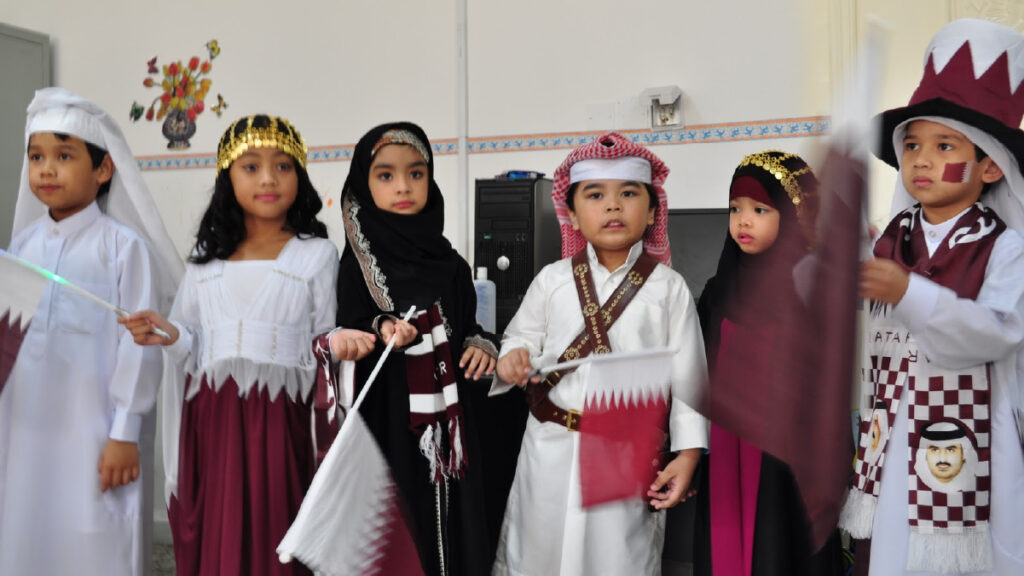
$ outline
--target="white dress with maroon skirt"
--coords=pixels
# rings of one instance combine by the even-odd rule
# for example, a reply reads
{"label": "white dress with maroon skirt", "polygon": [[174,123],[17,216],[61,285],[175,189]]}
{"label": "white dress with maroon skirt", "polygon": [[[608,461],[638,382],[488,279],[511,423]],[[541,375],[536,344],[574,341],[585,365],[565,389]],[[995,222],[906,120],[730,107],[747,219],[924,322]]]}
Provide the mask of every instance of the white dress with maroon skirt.
{"label": "white dress with maroon skirt", "polygon": [[296,514],[316,467],[311,399],[317,365],[312,352],[313,338],[331,329],[335,323],[338,253],[332,241],[318,238],[292,238],[274,261],[212,261],[203,265],[189,264],[170,318],[182,333],[177,343],[166,348],[163,415],[164,455],[167,481],[165,492],[174,541],[177,570],[183,574],[285,574],[308,573],[300,564],[281,565],[274,551]]}

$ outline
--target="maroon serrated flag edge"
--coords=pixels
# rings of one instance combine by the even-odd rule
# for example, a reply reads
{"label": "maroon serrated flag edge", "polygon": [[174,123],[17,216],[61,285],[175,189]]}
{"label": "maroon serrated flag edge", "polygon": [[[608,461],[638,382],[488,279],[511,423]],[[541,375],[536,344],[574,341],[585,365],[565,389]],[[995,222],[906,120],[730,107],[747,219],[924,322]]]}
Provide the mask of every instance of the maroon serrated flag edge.
{"label": "maroon serrated flag edge", "polygon": [[47,284],[47,280],[8,257],[5,252],[0,254],[0,276],[3,280],[0,284],[0,394],[2,394],[14,365],[34,314]]}

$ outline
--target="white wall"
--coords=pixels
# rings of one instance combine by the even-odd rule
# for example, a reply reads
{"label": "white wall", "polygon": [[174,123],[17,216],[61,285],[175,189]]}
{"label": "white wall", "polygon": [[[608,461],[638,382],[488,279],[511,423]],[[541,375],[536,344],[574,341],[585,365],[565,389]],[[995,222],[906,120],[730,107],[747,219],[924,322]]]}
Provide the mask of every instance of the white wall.
{"label": "white wall", "polygon": [[[203,54],[205,41],[216,37],[223,51],[213,63],[211,94],[223,93],[230,107],[220,119],[207,110],[200,118],[189,154],[213,154],[220,134],[235,117],[262,110],[289,117],[312,146],[352,145],[373,124],[396,119],[416,120],[434,140],[457,137],[455,2],[351,1],[283,4],[267,0],[211,2],[183,0],[162,8],[120,0],[73,3],[57,0],[0,5],[0,21],[46,33],[55,40],[55,81],[94,99],[124,121],[125,132],[138,156],[168,154],[157,122],[127,123],[129,104],[155,97],[157,90],[142,87],[146,60],[155,55],[161,63]],[[827,4],[810,0],[766,3],[751,1],[701,3],[655,0],[627,3],[614,0],[518,1],[468,0],[469,137],[646,128],[640,91],[653,86],[676,84],[684,90],[686,124],[717,124],[825,114],[828,71],[827,50],[805,50],[804,32],[827,25]],[[727,177],[743,154],[771,146],[807,151],[815,138],[729,143],[658,146],[673,172],[668,184],[672,207],[723,206]],[[211,169],[146,171],[146,176],[180,252],[186,253],[214,176]],[[568,150],[470,155],[469,179],[489,177],[510,167],[552,172]],[[437,179],[448,198],[448,235],[460,249],[467,244],[461,230],[468,204],[457,197],[460,185],[455,155],[438,157]],[[333,205],[322,214],[340,243],[341,231],[336,201],[347,170],[346,161],[311,164],[311,178]]]}
{"label": "white wall", "polygon": [[[614,0],[523,0],[470,2],[469,19],[470,135],[495,135],[649,128],[641,93],[645,88],[675,84],[684,91],[684,119],[689,126],[808,116],[826,113],[827,91],[808,89],[809,82],[828,74],[828,52],[806,50],[803,30],[827,25],[827,4],[819,1],[755,2],[623,2]],[[744,155],[770,147],[784,147],[801,153],[810,149],[816,137],[785,140],[760,140],[707,144],[664,145],[652,148],[672,169],[666,187],[672,208],[725,207],[730,174]],[[551,174],[568,153],[567,149],[545,152],[470,155],[470,176],[483,179],[511,167],[531,168]]]}

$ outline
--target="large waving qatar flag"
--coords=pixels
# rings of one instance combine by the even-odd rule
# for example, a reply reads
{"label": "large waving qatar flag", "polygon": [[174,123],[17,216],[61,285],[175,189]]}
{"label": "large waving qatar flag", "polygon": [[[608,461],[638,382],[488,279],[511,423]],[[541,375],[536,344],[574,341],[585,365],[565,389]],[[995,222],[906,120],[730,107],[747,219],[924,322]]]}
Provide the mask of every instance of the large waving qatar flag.
{"label": "large waving qatar flag", "polygon": [[[359,412],[359,407],[393,348],[393,342],[388,344],[351,407],[315,476],[294,521],[277,549],[282,564],[296,558],[319,575],[328,576],[398,575],[419,576],[424,575],[415,544],[409,531],[399,491],[382,452]],[[344,378],[355,376],[351,363],[345,362],[343,368]],[[407,322],[416,311],[414,306],[403,317]],[[340,392],[343,396],[353,389],[342,385]]]}
{"label": "large waving qatar flag", "polygon": [[277,549],[283,563],[297,558],[318,575],[423,575],[415,544],[404,521],[399,493],[383,455],[357,409],[352,411],[348,415],[316,475],[295,520]]}

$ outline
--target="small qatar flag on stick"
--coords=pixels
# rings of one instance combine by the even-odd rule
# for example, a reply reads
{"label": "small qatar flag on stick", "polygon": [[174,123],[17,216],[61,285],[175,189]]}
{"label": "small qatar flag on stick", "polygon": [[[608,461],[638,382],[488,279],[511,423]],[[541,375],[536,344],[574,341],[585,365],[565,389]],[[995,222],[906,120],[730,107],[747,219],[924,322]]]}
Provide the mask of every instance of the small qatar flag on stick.
{"label": "small qatar flag on stick", "polygon": [[23,340],[47,284],[46,279],[26,268],[6,251],[0,250],[0,291],[0,394],[3,391],[18,354]]}
{"label": "small qatar flag on stick", "polygon": [[579,368],[581,377],[585,383],[583,411],[579,418],[580,443],[579,458],[582,506],[586,508],[613,501],[643,497],[659,470],[659,456],[665,444],[670,402],[671,360],[674,351],[664,348],[634,352],[588,356]]}
{"label": "small qatar flag on stick", "polygon": [[[358,410],[361,403],[392,348],[389,344],[362,388],[316,474],[294,521],[277,549],[281,563],[286,563],[295,558],[319,575],[331,576],[370,575],[423,575],[417,549],[402,513],[403,507],[399,492],[383,454]],[[404,319],[408,321],[415,309],[411,309]]]}

